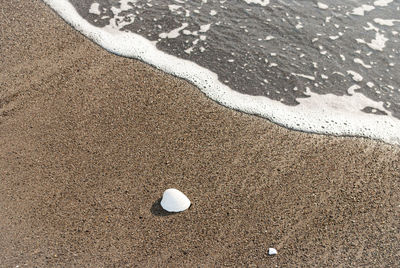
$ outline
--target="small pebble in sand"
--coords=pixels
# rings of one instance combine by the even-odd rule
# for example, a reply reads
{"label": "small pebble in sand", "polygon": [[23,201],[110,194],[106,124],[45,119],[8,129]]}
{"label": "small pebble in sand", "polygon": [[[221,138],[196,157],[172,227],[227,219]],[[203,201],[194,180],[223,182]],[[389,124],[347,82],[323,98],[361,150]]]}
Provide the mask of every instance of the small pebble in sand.
{"label": "small pebble in sand", "polygon": [[169,212],[180,212],[185,210],[189,208],[191,204],[190,200],[180,191],[176,189],[170,188],[172,189],[167,189],[163,194],[162,200],[161,201],[161,205],[163,209]]}
{"label": "small pebble in sand", "polygon": [[268,254],[271,255],[276,255],[277,254],[277,250],[274,248],[269,248],[268,250]]}

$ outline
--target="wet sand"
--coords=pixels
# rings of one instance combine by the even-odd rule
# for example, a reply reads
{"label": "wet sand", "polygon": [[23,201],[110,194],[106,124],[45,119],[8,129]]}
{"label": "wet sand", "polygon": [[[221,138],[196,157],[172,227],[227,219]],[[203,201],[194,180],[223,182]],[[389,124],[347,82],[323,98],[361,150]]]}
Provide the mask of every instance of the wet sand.
{"label": "wet sand", "polygon": [[[157,70],[138,61],[112,55],[91,42],[68,26],[40,1],[13,1],[2,3],[0,10],[1,31],[0,92],[0,260],[3,267],[43,267],[178,266],[235,266],[288,267],[355,266],[394,267],[400,264],[400,186],[400,148],[367,139],[332,137],[290,131],[257,117],[230,110],[211,101],[192,85]],[[190,209],[182,213],[170,215],[163,212],[158,203],[163,191],[170,187],[178,188],[190,198],[193,204]],[[269,246],[277,248],[279,254],[273,257],[267,254]]]}

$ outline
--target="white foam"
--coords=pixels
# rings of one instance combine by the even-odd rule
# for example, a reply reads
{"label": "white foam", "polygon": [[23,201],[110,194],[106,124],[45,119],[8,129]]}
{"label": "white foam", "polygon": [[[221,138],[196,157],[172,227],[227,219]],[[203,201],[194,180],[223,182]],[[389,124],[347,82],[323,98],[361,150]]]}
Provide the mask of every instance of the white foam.
{"label": "white foam", "polygon": [[125,11],[131,9],[132,9],[132,5],[136,3],[138,1],[136,0],[119,0],[120,4],[120,8],[118,8],[122,11]]}
{"label": "white foam", "polygon": [[89,13],[97,15],[101,15],[101,10],[100,12],[99,5],[100,7],[99,3],[94,3],[90,6]]}
{"label": "white foam", "polygon": [[315,79],[315,77],[313,76],[302,74],[294,73],[290,73],[293,75],[300,77],[306,78],[306,79],[314,81]]}
{"label": "white foam", "polygon": [[184,23],[179,27],[174,29],[167,33],[160,33],[159,36],[161,38],[167,38],[171,39],[176,38],[180,35],[180,31],[184,29],[188,26],[188,23]]}
{"label": "white foam", "polygon": [[326,4],[319,2],[317,4],[318,8],[323,9],[324,10],[329,8],[330,7]]}
{"label": "white foam", "polygon": [[368,27],[362,27],[367,31],[373,30],[377,32],[380,30],[372,24],[373,23],[367,22]]}
{"label": "white foam", "polygon": [[373,6],[367,5],[363,5],[360,7],[358,7],[354,9],[353,10],[352,14],[362,16],[364,16],[365,12],[373,11],[372,10],[376,8]]}
{"label": "white foam", "polygon": [[354,58],[354,62],[360,64],[364,67],[370,69],[368,68],[372,68],[372,66],[368,64],[365,64],[363,60],[358,58]]}
{"label": "white foam", "polygon": [[191,47],[183,51],[186,52],[184,53],[191,54],[192,50],[193,52],[194,47]]}
{"label": "white foam", "polygon": [[369,43],[362,39],[356,39],[357,42],[360,43],[366,44],[371,48],[378,51],[383,51],[386,45],[386,41],[388,41],[388,40],[383,34],[376,32],[376,34],[375,39],[371,40],[371,42]]}
{"label": "white foam", "polygon": [[208,31],[210,28],[211,24],[204,24],[206,25],[201,25],[200,28],[199,32],[203,32],[203,33]]}
{"label": "white foam", "polygon": [[[134,33],[126,32],[110,27],[99,28],[89,23],[79,15],[72,5],[66,0],[43,0],[49,5],[63,18],[80,32],[109,51],[122,56],[136,58],[167,72],[187,80],[196,85],[204,94],[222,105],[251,114],[259,115],[286,127],[298,130],[317,133],[339,135],[349,135],[364,136],[381,140],[394,144],[400,144],[400,120],[389,116],[381,116],[365,113],[359,110],[368,106],[386,111],[390,116],[390,112],[385,110],[382,103],[373,101],[360,93],[355,93],[351,96],[338,96],[331,94],[321,95],[308,91],[308,98],[298,98],[299,106],[289,106],[262,96],[251,96],[234,91],[219,81],[217,74],[194,63],[165,53],[157,49],[154,43]],[[316,78],[306,75],[302,76],[308,79]]]}
{"label": "white foam", "polygon": [[374,21],[375,23],[385,26],[394,26],[394,22],[400,22],[400,20],[390,19],[392,20],[377,18],[375,18]]}
{"label": "white foam", "polygon": [[359,82],[363,80],[363,77],[358,73],[354,71],[350,70],[348,70],[347,73],[351,75],[353,80],[357,82]]}
{"label": "white foam", "polygon": [[133,23],[135,18],[132,14],[128,16],[123,15],[119,15],[124,11],[126,11],[133,8],[130,4],[133,4],[137,1],[129,0],[121,0],[120,2],[120,6],[119,8],[115,7],[111,7],[111,11],[113,12],[114,16],[110,20],[110,24],[104,29],[107,31],[113,32],[113,31],[122,29],[125,26]]}
{"label": "white foam", "polygon": [[172,4],[170,5],[168,5],[169,10],[172,12],[174,12],[181,8],[183,6]]}
{"label": "white foam", "polygon": [[378,0],[373,3],[375,6],[380,6],[384,7],[382,6],[387,6],[388,4],[393,2],[393,0]]}
{"label": "white foam", "polygon": [[262,6],[266,6],[271,2],[268,0],[242,0],[244,1],[248,4],[257,4]]}
{"label": "white foam", "polygon": [[371,40],[371,42],[366,44],[371,48],[382,52],[386,45],[385,44],[388,40],[383,34],[377,33],[375,39]]}
{"label": "white foam", "polygon": [[355,94],[355,90],[362,88],[358,85],[353,85],[349,87],[347,91],[349,95],[351,95]]}

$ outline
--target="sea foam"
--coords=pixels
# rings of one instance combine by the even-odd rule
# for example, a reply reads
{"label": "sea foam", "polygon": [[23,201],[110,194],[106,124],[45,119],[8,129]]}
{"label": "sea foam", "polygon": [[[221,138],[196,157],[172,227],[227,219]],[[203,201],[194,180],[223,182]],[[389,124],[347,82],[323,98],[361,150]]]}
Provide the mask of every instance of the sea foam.
{"label": "sea foam", "polygon": [[[400,144],[400,120],[390,116],[381,117],[376,115],[362,112],[360,107],[369,107],[386,111],[382,102],[376,102],[353,90],[349,90],[348,96],[338,96],[331,94],[321,95],[308,91],[308,98],[299,99],[299,106],[289,106],[263,96],[252,96],[235,91],[219,81],[217,74],[193,62],[170,55],[157,49],[154,43],[137,34],[130,32],[120,31],[120,27],[111,24],[101,28],[91,24],[81,17],[72,5],[66,0],[43,0],[66,21],[83,34],[107,50],[121,56],[139,59],[166,72],[187,80],[197,86],[206,96],[227,107],[266,118],[285,127],[297,130],[325,134],[355,136],[362,136],[381,140],[393,144]],[[306,77],[313,77],[307,74],[297,74]],[[260,3],[267,3],[267,1],[260,1]],[[376,48],[381,48],[382,44]]]}

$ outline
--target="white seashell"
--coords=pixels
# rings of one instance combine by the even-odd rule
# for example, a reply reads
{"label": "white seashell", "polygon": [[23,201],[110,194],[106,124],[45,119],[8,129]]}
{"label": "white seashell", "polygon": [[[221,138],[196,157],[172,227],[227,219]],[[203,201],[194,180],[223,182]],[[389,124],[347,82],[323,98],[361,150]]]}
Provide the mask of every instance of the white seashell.
{"label": "white seashell", "polygon": [[269,248],[268,250],[268,254],[271,255],[276,255],[277,254],[277,250],[274,248]]}
{"label": "white seashell", "polygon": [[169,212],[180,212],[185,210],[189,208],[191,204],[190,200],[180,191],[176,189],[170,188],[172,189],[167,189],[163,194],[162,200],[161,201],[161,205],[163,209]]}

